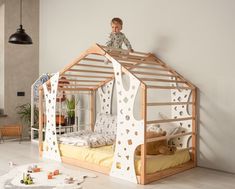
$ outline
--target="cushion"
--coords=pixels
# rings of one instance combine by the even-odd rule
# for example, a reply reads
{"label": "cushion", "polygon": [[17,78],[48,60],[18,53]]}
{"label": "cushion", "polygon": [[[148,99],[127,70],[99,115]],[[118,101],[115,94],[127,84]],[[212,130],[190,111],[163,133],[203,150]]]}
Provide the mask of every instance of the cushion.
{"label": "cushion", "polygon": [[117,121],[117,117],[115,115],[107,114],[98,113],[96,117],[96,121],[94,131],[100,133],[102,133],[108,135],[116,135]]}
{"label": "cushion", "polygon": [[115,141],[115,136],[113,135],[107,135],[100,133],[92,133],[94,134],[90,135],[89,141],[88,143],[90,148],[94,148],[108,145],[112,145]]}
{"label": "cushion", "polygon": [[57,137],[59,142],[63,144],[68,144],[76,146],[89,146],[89,140],[88,142],[89,136],[92,132],[90,131],[84,130],[80,130],[82,131],[68,133],[58,136]]}

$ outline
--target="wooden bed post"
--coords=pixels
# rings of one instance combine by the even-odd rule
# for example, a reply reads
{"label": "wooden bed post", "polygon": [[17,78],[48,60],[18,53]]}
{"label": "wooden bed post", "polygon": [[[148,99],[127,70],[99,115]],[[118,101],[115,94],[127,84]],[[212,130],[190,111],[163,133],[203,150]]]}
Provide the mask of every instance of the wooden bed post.
{"label": "wooden bed post", "polygon": [[141,114],[142,114],[141,116],[144,121],[144,143],[145,144],[141,145],[141,169],[140,180],[140,184],[145,184],[146,182],[146,125],[147,127],[146,123],[147,107],[146,109],[147,99],[147,90],[146,86],[142,83],[141,84]]}
{"label": "wooden bed post", "polygon": [[35,117],[34,112],[34,105],[35,107],[34,102],[34,89],[33,85],[35,84],[31,85],[31,119],[30,124],[31,142],[33,139],[33,135],[34,137],[32,128],[34,124],[34,115]]}
{"label": "wooden bed post", "polygon": [[95,103],[95,90],[94,90],[90,92],[90,123],[91,125],[90,126],[92,131],[94,131],[94,117]]}
{"label": "wooden bed post", "polygon": [[39,90],[39,128],[38,132],[39,138],[39,153],[40,157],[42,157],[43,147],[43,119],[44,121],[43,112],[43,90],[41,87]]}
{"label": "wooden bed post", "polygon": [[192,123],[192,159],[194,163],[194,166],[197,166],[197,148],[196,150],[197,144],[197,118],[196,120],[197,116],[197,88],[196,88],[192,90],[192,118],[193,116]]}

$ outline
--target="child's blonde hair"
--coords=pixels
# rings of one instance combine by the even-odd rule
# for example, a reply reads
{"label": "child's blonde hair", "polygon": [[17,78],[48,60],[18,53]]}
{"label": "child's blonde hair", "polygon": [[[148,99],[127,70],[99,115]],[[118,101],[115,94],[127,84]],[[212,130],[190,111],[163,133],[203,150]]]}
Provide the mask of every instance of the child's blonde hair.
{"label": "child's blonde hair", "polygon": [[117,23],[121,25],[122,27],[123,23],[123,22],[120,18],[116,17],[111,20],[111,25],[113,22],[113,24]]}

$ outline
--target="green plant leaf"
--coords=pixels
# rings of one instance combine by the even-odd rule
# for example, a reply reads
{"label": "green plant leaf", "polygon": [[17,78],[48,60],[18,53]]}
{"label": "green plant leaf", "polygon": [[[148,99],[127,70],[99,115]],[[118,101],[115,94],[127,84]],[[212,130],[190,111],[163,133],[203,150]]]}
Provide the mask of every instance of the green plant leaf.
{"label": "green plant leaf", "polygon": [[71,99],[66,99],[67,113],[68,117],[74,117],[75,115],[75,97],[76,96],[72,95]]}
{"label": "green plant leaf", "polygon": [[[16,107],[17,113],[19,116],[22,122],[28,125],[30,125],[31,119],[31,104],[29,103],[25,103],[27,104],[23,104]],[[34,107],[34,124],[37,125],[38,125],[39,119],[39,111],[37,107],[35,105]]]}

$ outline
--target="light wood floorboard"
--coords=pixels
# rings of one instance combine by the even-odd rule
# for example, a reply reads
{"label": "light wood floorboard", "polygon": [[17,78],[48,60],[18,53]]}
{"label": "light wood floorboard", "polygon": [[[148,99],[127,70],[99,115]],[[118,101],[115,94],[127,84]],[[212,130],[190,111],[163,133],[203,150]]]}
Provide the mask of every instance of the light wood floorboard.
{"label": "light wood floorboard", "polygon": [[[118,179],[94,172],[99,177],[95,179],[87,179],[83,184],[83,189],[118,189],[122,188],[135,189],[159,189],[209,189],[231,189],[235,188],[235,174],[230,174],[209,169],[197,167],[197,168],[192,169],[184,172],[144,186],[142,185],[138,185]],[[0,175],[7,173],[10,169],[7,162],[12,161],[18,165],[41,162],[41,161],[38,155],[38,151],[37,144],[32,143],[23,141],[20,145],[17,141],[6,141],[0,144]],[[84,170],[83,169],[72,166],[66,165],[69,169]]]}

